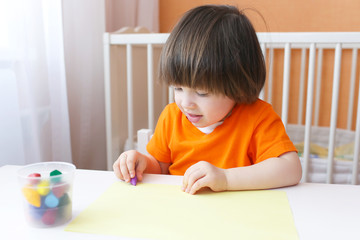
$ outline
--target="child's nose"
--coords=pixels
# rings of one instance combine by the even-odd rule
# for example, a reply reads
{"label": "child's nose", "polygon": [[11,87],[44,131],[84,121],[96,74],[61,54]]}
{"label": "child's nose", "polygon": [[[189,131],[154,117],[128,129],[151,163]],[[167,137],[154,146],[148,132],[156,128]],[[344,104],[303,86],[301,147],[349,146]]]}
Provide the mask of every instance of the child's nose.
{"label": "child's nose", "polygon": [[189,96],[185,97],[184,96],[182,103],[183,107],[187,109],[190,109],[195,108],[196,105],[192,98]]}

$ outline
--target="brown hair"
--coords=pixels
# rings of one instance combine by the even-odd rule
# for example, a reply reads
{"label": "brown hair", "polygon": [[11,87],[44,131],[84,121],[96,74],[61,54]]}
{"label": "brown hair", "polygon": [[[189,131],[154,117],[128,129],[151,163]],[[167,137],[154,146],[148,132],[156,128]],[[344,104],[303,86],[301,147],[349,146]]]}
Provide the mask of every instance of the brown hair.
{"label": "brown hair", "polygon": [[215,94],[222,94],[232,99],[238,103],[251,103],[256,100],[265,82],[266,74],[266,68],[262,52],[254,29],[248,18],[234,6],[220,5],[203,5],[195,8],[187,12],[179,21],[171,33],[162,51],[160,60],[159,79],[170,85],[176,85],[205,90]]}

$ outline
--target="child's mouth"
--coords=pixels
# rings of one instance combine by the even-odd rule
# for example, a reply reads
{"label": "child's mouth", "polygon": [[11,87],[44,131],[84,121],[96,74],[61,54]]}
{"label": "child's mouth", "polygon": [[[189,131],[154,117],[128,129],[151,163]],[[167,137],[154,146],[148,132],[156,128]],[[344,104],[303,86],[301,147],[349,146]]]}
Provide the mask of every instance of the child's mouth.
{"label": "child's mouth", "polygon": [[199,122],[202,117],[202,115],[191,114],[187,113],[186,115],[189,121],[193,123],[195,123]]}

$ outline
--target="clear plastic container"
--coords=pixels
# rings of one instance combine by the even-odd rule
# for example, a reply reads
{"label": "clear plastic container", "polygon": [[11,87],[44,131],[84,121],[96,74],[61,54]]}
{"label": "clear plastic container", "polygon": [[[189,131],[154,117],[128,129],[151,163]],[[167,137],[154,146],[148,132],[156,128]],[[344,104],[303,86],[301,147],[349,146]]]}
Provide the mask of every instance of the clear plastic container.
{"label": "clear plastic container", "polygon": [[69,221],[72,217],[72,194],[74,174],[76,167],[72,164],[64,162],[42,162],[28,165],[18,170],[18,178],[20,185],[20,189],[23,197],[24,213],[26,219],[30,226],[37,227],[50,227],[62,225]]}

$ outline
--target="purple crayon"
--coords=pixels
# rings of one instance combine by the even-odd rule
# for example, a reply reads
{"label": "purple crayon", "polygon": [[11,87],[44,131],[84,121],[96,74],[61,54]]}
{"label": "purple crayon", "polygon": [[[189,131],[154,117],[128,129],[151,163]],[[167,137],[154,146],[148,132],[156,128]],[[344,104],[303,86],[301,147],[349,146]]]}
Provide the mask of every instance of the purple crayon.
{"label": "purple crayon", "polygon": [[136,174],[134,178],[131,178],[130,183],[134,186],[136,186],[137,182],[137,179]]}

